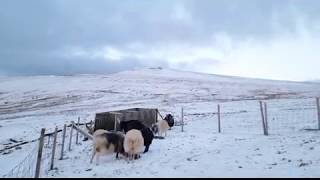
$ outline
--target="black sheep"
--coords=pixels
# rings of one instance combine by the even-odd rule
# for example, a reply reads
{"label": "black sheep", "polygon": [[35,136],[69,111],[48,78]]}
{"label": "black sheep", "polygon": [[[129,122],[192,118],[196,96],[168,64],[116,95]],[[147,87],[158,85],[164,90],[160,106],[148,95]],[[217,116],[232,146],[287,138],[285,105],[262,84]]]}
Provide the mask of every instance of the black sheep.
{"label": "black sheep", "polygon": [[170,128],[174,126],[174,119],[172,115],[171,114],[167,114],[165,118],[163,119],[167,121]]}
{"label": "black sheep", "polygon": [[149,148],[149,147],[151,144],[154,137],[153,132],[149,129],[151,128],[146,128],[148,127],[144,128],[140,130],[144,139],[144,143],[145,147],[144,153],[148,152]]}
{"label": "black sheep", "polygon": [[124,135],[120,133],[116,132],[107,132],[109,133],[105,133],[104,136],[106,137],[108,144],[106,146],[107,149],[109,149],[109,147],[112,143],[113,144],[115,149],[114,150],[116,154],[116,158],[118,158],[118,154],[121,153],[121,154],[125,154],[124,151],[123,143],[124,141]]}
{"label": "black sheep", "polygon": [[129,130],[134,129],[140,130],[144,128],[146,128],[146,126],[141,122],[137,120],[130,120],[128,121],[121,121],[120,124],[120,130],[124,130],[124,131],[126,134]]}
{"label": "black sheep", "polygon": [[116,157],[118,160],[118,157],[119,153],[125,155],[126,155],[123,145],[124,141],[124,134],[120,132],[110,132],[100,129],[93,133],[93,140],[94,144],[93,153],[91,158],[90,163],[92,163],[95,156],[98,155],[96,156],[98,162],[98,157],[101,155],[102,149],[106,149],[108,150],[112,144],[114,147],[114,152],[116,153]]}
{"label": "black sheep", "polygon": [[154,137],[153,132],[141,122],[137,120],[130,120],[128,121],[121,121],[120,124],[120,130],[124,130],[124,131],[126,134],[129,130],[134,129],[140,130],[144,139],[144,143],[145,149],[144,153],[148,151]]}

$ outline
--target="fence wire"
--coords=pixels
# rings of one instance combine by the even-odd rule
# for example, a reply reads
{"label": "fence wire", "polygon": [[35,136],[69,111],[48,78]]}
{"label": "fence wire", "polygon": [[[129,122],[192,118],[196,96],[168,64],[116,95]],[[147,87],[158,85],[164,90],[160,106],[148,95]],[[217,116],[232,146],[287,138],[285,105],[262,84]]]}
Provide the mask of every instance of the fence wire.
{"label": "fence wire", "polygon": [[317,110],[316,103],[315,99],[295,99],[291,100],[283,101],[276,100],[272,100],[267,102],[267,106],[268,112],[267,114],[268,118],[269,132],[276,134],[283,133],[287,133],[309,129],[317,129]]}
{"label": "fence wire", "polygon": [[[315,98],[308,98],[306,99],[288,99],[268,100],[262,101],[267,103],[267,114],[269,134],[273,134],[290,133],[307,129],[318,129],[317,111],[317,107]],[[222,133],[233,133],[262,134],[263,131],[261,111],[259,101],[254,101],[237,101],[221,103],[220,106],[221,128]],[[200,120],[204,118],[215,119],[217,120],[217,103],[209,103],[195,103],[185,104],[184,109],[184,123],[191,123],[196,120]],[[39,142],[37,140],[34,144],[32,149],[26,157],[8,173],[4,177],[16,177],[20,178],[33,177],[35,176],[35,169],[37,158],[38,146]],[[54,136],[46,136],[44,140],[44,145],[42,155],[40,173],[40,177],[46,177],[50,170],[53,142]],[[173,114],[176,123],[181,125],[181,107],[175,105],[171,110],[167,109],[162,109],[165,112],[164,117],[167,112]],[[57,142],[54,161],[56,162],[61,157],[62,139],[62,132],[57,133]],[[67,128],[64,147],[64,158],[68,151],[70,134],[71,127]],[[77,131],[73,130],[72,146],[74,146],[76,141],[76,135]],[[79,144],[84,139],[83,135],[79,132]],[[82,128],[86,129],[84,125]],[[213,108],[208,108],[209,106]]]}
{"label": "fence wire", "polygon": [[[6,174],[2,177],[11,178],[34,178],[35,176],[37,157],[39,147],[39,140],[34,142],[31,150],[27,156],[19,163],[12,169]],[[51,169],[52,153],[53,146],[54,140],[54,134],[44,137],[44,143],[42,151],[41,163],[40,168],[40,177],[47,177]],[[57,168],[56,163],[61,157],[62,143],[63,135],[63,131],[57,133],[56,146],[54,160],[54,164],[53,169]],[[71,127],[67,127],[66,130],[64,148],[63,153],[65,158],[68,151],[69,146],[70,136]],[[74,130],[72,136],[72,146],[76,145],[76,137],[77,131]],[[80,132],[78,138],[79,145],[84,138],[84,137]],[[83,124],[80,128],[87,130]],[[62,127],[58,129],[64,129]]]}
{"label": "fence wire", "polygon": [[239,101],[235,102],[223,103],[220,106],[221,127],[222,131],[222,132],[231,133],[248,133],[261,134],[261,129],[262,127],[261,122],[261,117],[259,105],[257,101]]}
{"label": "fence wire", "polygon": [[[265,102],[267,105],[267,125],[269,134],[277,134],[292,133],[309,129],[318,129],[318,123],[316,99],[314,98],[306,98],[302,99],[287,99],[267,100],[263,100],[263,115],[265,115],[264,106]],[[263,128],[262,117],[259,100],[250,100],[248,101],[235,101],[220,103],[221,131],[225,133],[236,133],[259,134],[263,134]],[[217,107],[218,104],[211,103],[201,104],[191,103],[193,104],[185,105],[184,111],[184,122],[199,120],[206,118],[213,118],[218,124]],[[174,114],[179,122],[181,118],[180,108],[176,108]],[[214,132],[218,132],[218,129],[213,129]],[[212,107],[211,110],[207,107]],[[191,118],[196,117],[198,118]]]}
{"label": "fence wire", "polygon": [[7,178],[34,178],[35,174],[36,164],[37,158],[38,142],[35,142],[33,145],[31,150],[26,157],[11,170],[5,175],[2,177]]}

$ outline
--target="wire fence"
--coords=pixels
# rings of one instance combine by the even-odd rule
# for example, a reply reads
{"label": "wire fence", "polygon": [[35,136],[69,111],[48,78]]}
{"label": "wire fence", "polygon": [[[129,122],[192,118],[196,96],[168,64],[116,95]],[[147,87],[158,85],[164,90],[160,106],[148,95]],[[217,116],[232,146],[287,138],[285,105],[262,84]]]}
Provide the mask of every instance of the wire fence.
{"label": "wire fence", "polygon": [[[288,99],[268,100],[262,101],[268,106],[261,109],[259,101],[255,100],[245,101],[236,101],[220,103],[220,123],[222,133],[228,133],[239,134],[243,133],[248,134],[263,134],[263,121],[268,130],[269,135],[291,133],[308,129],[318,129],[319,127],[317,104],[315,98],[306,98],[304,99]],[[85,137],[77,131],[73,131],[72,138],[70,138],[70,133],[72,126],[66,129],[64,146],[62,144],[63,140],[62,131],[57,132],[55,155],[52,162],[53,145],[54,139],[54,133],[44,137],[44,144],[42,153],[40,173],[40,177],[45,177],[48,175],[49,171],[57,167],[51,163],[61,158],[61,148],[64,147],[62,157],[68,150],[70,145],[76,143],[76,136],[78,136],[78,142],[81,143],[81,139]],[[201,120],[204,118],[209,118],[218,123],[218,118],[217,103],[212,103],[211,102],[198,104],[196,103],[186,104],[182,107],[177,106],[167,111],[163,111],[173,114],[175,118],[175,123],[180,126],[182,124],[186,125],[196,120]],[[39,142],[34,142],[31,150],[27,156],[7,174],[3,177],[35,177],[35,172]],[[213,127],[213,132],[219,133],[218,128]],[[264,117],[266,120],[262,121]]]}
{"label": "wire fence", "polygon": [[[53,157],[54,139],[54,133],[49,133],[43,137],[43,144],[41,156],[40,169],[39,177],[44,177],[48,176],[49,172],[57,168],[55,164],[56,160],[62,160],[66,158],[66,154],[69,148],[68,146],[70,142],[70,146],[71,145],[76,143],[76,138],[78,135],[78,144],[80,144],[84,137],[83,135],[74,131],[73,130],[72,139],[70,139],[70,132],[72,128],[71,126],[66,128],[64,147],[63,144],[63,131],[57,132],[56,142],[55,144],[56,146],[54,151],[54,155]],[[37,159],[39,147],[39,139],[33,143],[32,148],[25,158],[21,161],[13,168],[6,174],[2,177],[9,178],[34,178],[36,175],[36,169]],[[63,151],[61,150],[63,146]],[[63,157],[63,159],[60,158]],[[85,124],[80,124],[83,125]]]}
{"label": "wire fence", "polygon": [[[220,108],[220,121],[221,131],[225,133],[261,134],[263,131],[263,118],[266,118],[266,124],[269,134],[284,134],[307,130],[315,130],[319,129],[318,115],[316,99],[314,98],[306,98],[302,99],[288,99],[266,100],[262,101],[263,104],[265,103],[267,107],[265,110],[264,104],[262,110],[260,107],[260,101],[256,100],[224,102],[219,104]],[[196,119],[192,117],[197,117],[197,119],[202,119],[202,117],[212,118],[217,124],[217,128],[212,130],[214,132],[218,132],[218,118],[217,103],[206,104],[206,107],[194,103],[185,107],[184,122],[190,123]],[[176,109],[174,113],[177,119],[181,119],[181,115],[179,113],[179,109]],[[208,106],[213,107],[208,110]]]}
{"label": "wire fence", "polygon": [[13,168],[7,174],[2,177],[6,178],[33,178],[35,173],[37,156],[38,144],[36,141],[31,148],[32,148],[25,158]]}
{"label": "wire fence", "polygon": [[268,119],[270,132],[274,134],[288,133],[298,131],[309,129],[317,129],[318,127],[317,107],[315,99],[295,99],[293,100],[288,100],[284,102],[280,102],[279,100],[272,100],[268,102],[268,114],[269,118]]}

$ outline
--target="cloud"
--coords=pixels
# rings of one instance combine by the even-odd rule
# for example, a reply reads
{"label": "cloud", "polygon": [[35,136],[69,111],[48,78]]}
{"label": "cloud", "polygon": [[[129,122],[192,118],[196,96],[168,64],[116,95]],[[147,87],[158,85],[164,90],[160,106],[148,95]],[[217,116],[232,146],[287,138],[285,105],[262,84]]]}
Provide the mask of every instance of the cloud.
{"label": "cloud", "polygon": [[49,1],[31,0],[24,2],[13,0],[0,1],[0,73],[9,75],[97,73],[110,73],[140,66],[157,66],[162,65],[166,67],[211,73],[252,77],[299,80],[320,78],[320,74],[316,70],[318,54],[316,48],[319,44],[320,18],[319,8],[320,2],[316,0],[301,1],[297,0],[271,0],[267,1],[253,0],[234,0],[226,1],[204,0],[162,0],[156,1],[142,0],[138,2],[134,0],[125,0],[120,2],[115,0],[104,1],[100,0],[87,1],[83,0],[63,0]]}

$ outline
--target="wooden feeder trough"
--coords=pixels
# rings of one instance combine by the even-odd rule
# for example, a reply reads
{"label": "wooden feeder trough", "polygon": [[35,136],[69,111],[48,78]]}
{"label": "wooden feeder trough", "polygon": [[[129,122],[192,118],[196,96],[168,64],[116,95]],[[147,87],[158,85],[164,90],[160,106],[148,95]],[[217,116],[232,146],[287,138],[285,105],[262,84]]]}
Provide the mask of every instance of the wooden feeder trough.
{"label": "wooden feeder trough", "polygon": [[135,108],[134,108],[130,109],[128,109],[108,112],[96,113],[95,117],[94,130],[95,131],[98,129],[104,129],[109,131],[113,130],[118,131],[120,131],[119,122],[115,119],[119,119],[121,121],[138,120],[142,122],[145,126],[150,127],[152,126],[152,124],[157,122],[158,120],[158,109]]}

